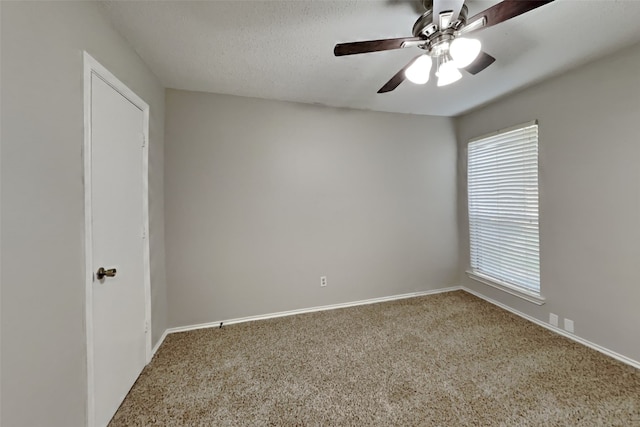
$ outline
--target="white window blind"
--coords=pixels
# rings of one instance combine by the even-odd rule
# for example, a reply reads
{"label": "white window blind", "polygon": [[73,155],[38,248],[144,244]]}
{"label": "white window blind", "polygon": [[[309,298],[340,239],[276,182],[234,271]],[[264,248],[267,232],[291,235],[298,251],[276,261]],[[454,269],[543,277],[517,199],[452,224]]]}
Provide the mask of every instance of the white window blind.
{"label": "white window blind", "polygon": [[501,284],[540,294],[538,195],[538,128],[537,123],[472,141],[468,146],[468,196],[471,266],[472,272]]}

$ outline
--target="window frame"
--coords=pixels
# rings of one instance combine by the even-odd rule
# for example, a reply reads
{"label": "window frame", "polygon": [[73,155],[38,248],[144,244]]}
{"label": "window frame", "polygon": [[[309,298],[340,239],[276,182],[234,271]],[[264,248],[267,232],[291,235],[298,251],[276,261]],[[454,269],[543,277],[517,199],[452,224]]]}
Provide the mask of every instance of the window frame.
{"label": "window frame", "polygon": [[546,302],[542,293],[541,272],[539,268],[538,273],[538,279],[539,287],[537,292],[524,286],[520,286],[509,282],[505,280],[482,271],[476,270],[472,267],[471,252],[472,237],[471,230],[471,213],[469,183],[469,145],[476,142],[499,136],[515,131],[524,129],[532,126],[536,126],[537,139],[536,142],[537,147],[536,156],[536,173],[538,197],[537,223],[538,244],[537,248],[538,252],[538,262],[540,266],[540,208],[539,204],[540,192],[540,163],[539,124],[536,120],[503,129],[471,139],[468,143],[466,153],[467,217],[467,224],[469,232],[469,252],[468,267],[466,273],[469,278],[484,284],[490,286],[538,305],[542,305]]}

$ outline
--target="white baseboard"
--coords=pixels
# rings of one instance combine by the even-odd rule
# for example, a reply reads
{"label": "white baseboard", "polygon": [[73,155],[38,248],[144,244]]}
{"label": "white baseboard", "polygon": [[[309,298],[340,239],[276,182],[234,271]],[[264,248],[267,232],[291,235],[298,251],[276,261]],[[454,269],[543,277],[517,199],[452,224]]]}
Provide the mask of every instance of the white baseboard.
{"label": "white baseboard", "polygon": [[463,290],[488,302],[536,324],[595,350],[640,370],[640,362],[606,348],[546,323],[536,318],[521,312],[468,288],[461,286],[454,286],[435,290],[423,291],[391,296],[330,305],[307,308],[233,319],[172,328],[167,329],[153,348],[152,353],[152,358],[165,339],[168,334],[188,331],[206,328],[219,327],[220,323],[226,325],[281,317],[314,312],[371,304],[415,297]]}
{"label": "white baseboard", "polygon": [[150,361],[159,349],[168,334],[183,332],[206,328],[212,328],[219,327],[221,323],[225,325],[261,320],[294,315],[349,307],[383,302],[435,294],[461,290],[461,285],[433,290],[422,291],[392,296],[369,299],[345,303],[322,306],[279,312],[268,314],[218,321],[172,328],[166,329],[152,350]]}
{"label": "white baseboard", "polygon": [[638,369],[640,369],[640,362],[623,355],[615,352],[604,347],[589,341],[574,334],[568,332],[558,327],[553,326],[543,321],[514,309],[504,304],[490,298],[482,294],[465,287],[461,287],[461,289],[488,302],[512,313],[547,329],[593,349],[615,359]]}
{"label": "white baseboard", "polygon": [[357,306],[422,296],[461,290],[462,286],[455,286],[435,290],[421,291],[397,295],[350,302],[292,310],[273,313],[218,321],[172,328],[167,329],[166,334],[182,332],[206,328],[219,327],[221,323],[227,325],[253,321],[269,319],[294,315]]}
{"label": "white baseboard", "polygon": [[168,334],[168,330],[169,329],[165,330],[160,338],[153,348],[149,360],[146,362],[148,363],[151,361],[160,347]]}

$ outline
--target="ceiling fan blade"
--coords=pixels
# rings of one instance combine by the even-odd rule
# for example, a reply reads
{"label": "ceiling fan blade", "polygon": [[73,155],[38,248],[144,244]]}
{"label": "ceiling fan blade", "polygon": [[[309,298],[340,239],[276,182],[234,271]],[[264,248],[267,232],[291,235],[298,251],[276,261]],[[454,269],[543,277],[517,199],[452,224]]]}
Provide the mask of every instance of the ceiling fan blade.
{"label": "ceiling fan blade", "polygon": [[464,0],[433,0],[433,24],[442,30],[447,28],[451,22],[456,21],[464,4]]}
{"label": "ceiling fan blade", "polygon": [[[525,13],[554,1],[555,0],[505,0],[479,13],[468,19],[465,28],[471,28],[467,32],[462,29],[462,33],[470,32],[495,25]],[[485,20],[483,23],[476,22]]]}
{"label": "ceiling fan blade", "polygon": [[416,60],[423,55],[419,55],[414,58],[408,63],[399,71],[384,85],[379,89],[377,93],[384,93],[392,91],[400,85],[405,79],[405,72]]}
{"label": "ceiling fan blade", "polygon": [[355,42],[336,44],[334,51],[334,56],[340,56],[357,54],[398,49],[405,47],[405,43],[412,45],[406,42],[418,42],[424,39],[417,37],[408,37],[406,38],[386,39]]}
{"label": "ceiling fan blade", "polygon": [[463,69],[473,75],[477,74],[482,71],[496,61],[494,57],[490,55],[485,52],[480,52],[477,58],[471,64]]}

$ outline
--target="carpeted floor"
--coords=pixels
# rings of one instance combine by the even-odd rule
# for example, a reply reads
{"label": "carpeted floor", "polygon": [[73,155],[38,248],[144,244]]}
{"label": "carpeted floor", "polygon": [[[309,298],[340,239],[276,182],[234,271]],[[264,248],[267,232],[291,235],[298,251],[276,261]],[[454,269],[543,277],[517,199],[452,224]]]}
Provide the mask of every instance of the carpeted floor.
{"label": "carpeted floor", "polygon": [[110,426],[504,426],[640,426],[640,371],[548,331],[462,291],[247,323],[169,335],[152,361],[144,371],[111,422]]}

